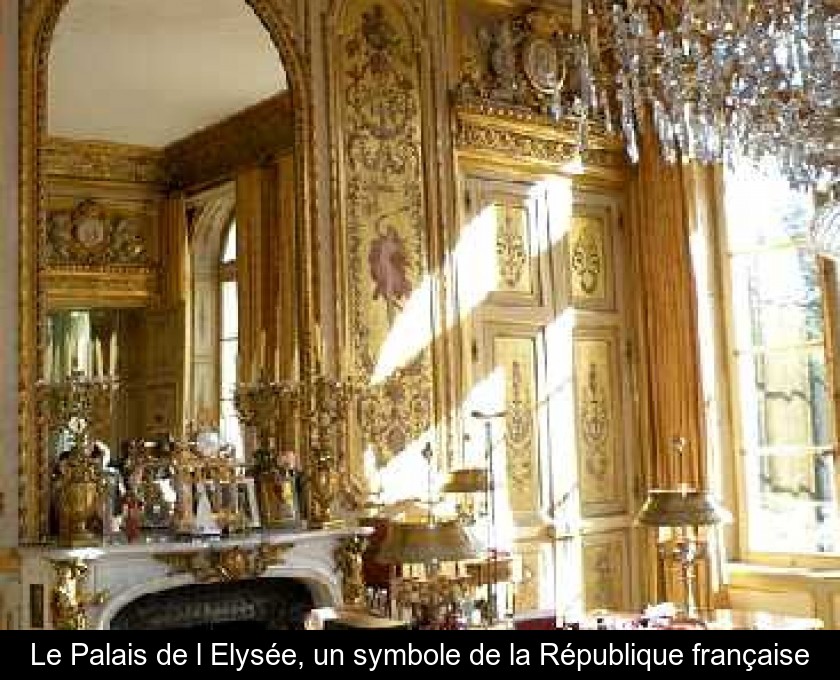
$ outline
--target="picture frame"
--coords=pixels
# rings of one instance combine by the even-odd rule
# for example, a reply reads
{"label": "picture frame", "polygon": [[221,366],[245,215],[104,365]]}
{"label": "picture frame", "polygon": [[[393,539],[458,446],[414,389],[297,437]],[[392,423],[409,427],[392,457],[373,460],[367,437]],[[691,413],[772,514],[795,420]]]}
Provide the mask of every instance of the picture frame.
{"label": "picture frame", "polygon": [[261,526],[261,521],[256,489],[255,480],[251,477],[246,477],[236,482],[236,499],[237,509],[245,519],[246,525],[252,529],[259,529]]}

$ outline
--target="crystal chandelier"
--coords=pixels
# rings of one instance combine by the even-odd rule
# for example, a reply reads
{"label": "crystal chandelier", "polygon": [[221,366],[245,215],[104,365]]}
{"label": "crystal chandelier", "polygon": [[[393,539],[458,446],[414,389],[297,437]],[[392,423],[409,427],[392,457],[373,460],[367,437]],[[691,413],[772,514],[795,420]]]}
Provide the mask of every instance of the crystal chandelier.
{"label": "crystal chandelier", "polygon": [[614,124],[621,128],[631,162],[639,161],[639,135],[654,132],[664,157],[671,163],[681,159],[710,163],[761,162],[773,160],[794,187],[811,189],[835,185],[840,179],[840,14],[834,0],[590,0],[588,11],[589,27],[587,69],[582,76],[590,91],[584,96],[591,116],[598,111],[610,129]]}

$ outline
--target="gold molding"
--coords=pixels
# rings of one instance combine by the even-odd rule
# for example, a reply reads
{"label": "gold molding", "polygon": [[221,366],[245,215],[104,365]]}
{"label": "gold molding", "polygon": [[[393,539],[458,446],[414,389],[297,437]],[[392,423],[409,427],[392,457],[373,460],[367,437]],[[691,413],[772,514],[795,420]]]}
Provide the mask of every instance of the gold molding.
{"label": "gold molding", "polygon": [[238,167],[255,164],[291,149],[294,145],[293,127],[294,113],[291,94],[286,91],[258,103],[217,124],[195,133],[166,147],[163,153],[163,162],[168,183],[173,186],[186,188],[203,185],[231,175]]}
{"label": "gold molding", "polygon": [[246,547],[236,546],[228,548],[153,554],[155,559],[164,563],[170,567],[170,575],[183,574],[190,574],[199,582],[227,582],[260,577],[268,568],[284,563],[286,554],[294,544],[272,544],[264,543],[257,546]]}
{"label": "gold molding", "polygon": [[[47,539],[49,496],[46,451],[38,423],[36,386],[40,377],[46,310],[44,291],[40,284],[38,264],[43,241],[47,172],[47,85],[50,44],[58,19],[68,0],[30,0],[21,10],[19,29],[19,284],[19,309],[18,324],[19,352],[19,535],[22,544],[41,543]],[[281,7],[273,0],[242,0],[252,9],[270,35],[288,78],[294,112],[295,175],[298,186],[295,196],[297,221],[298,261],[295,270],[299,279],[298,326],[302,331],[301,371],[308,373],[314,356],[313,328],[319,315],[318,252],[314,249],[317,208],[315,192],[317,169],[314,160],[313,109],[309,60],[303,55],[306,43],[296,31],[285,6]]]}
{"label": "gold molding", "polygon": [[160,293],[158,272],[152,267],[128,267],[105,266],[96,268],[82,267],[52,267],[42,271],[41,284],[48,309],[83,307],[94,305],[98,307],[130,308],[149,307],[157,303]]}
{"label": "gold molding", "polygon": [[69,177],[75,180],[106,180],[118,182],[160,185],[165,184],[165,175],[163,165],[163,152],[157,148],[101,141],[85,141],[54,137],[50,137],[46,142],[43,161],[45,174],[50,177]]}
{"label": "gold molding", "polygon": [[284,91],[249,107],[220,122],[174,142],[163,149],[104,141],[89,141],[50,137],[45,148],[44,160],[45,174],[50,177],[67,177],[76,180],[90,180],[150,184],[160,187],[189,187],[200,186],[231,175],[237,167],[256,163],[294,148],[294,111],[290,91]]}
{"label": "gold molding", "polygon": [[458,153],[504,166],[523,165],[538,171],[586,176],[587,180],[599,180],[609,184],[622,184],[626,178],[627,166],[620,141],[594,131],[589,132],[589,149],[579,156],[576,138],[577,130],[566,121],[556,124],[540,116],[511,107],[483,101],[460,101],[454,107],[454,140]]}

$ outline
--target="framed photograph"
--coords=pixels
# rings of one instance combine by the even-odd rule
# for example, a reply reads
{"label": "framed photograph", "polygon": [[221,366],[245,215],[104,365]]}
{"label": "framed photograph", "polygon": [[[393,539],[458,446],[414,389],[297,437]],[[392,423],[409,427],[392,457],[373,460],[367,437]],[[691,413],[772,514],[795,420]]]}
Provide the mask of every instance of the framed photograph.
{"label": "framed photograph", "polygon": [[237,509],[245,518],[249,527],[255,529],[260,528],[261,524],[255,482],[253,478],[248,477],[241,480],[236,483]]}

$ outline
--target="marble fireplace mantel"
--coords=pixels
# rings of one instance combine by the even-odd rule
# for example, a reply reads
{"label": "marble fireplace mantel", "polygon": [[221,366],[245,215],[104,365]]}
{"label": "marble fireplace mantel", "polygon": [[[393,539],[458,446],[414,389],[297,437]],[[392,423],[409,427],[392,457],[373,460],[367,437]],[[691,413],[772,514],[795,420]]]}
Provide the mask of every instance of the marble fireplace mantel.
{"label": "marble fireplace mantel", "polygon": [[342,551],[359,550],[358,538],[369,535],[372,531],[368,526],[295,531],[261,531],[230,538],[172,541],[151,540],[80,548],[59,548],[48,546],[21,547],[20,628],[75,628],[108,629],[112,620],[123,607],[140,597],[195,583],[224,583],[256,578],[293,578],[309,587],[315,607],[335,607],[343,604],[344,560],[338,558]]}

